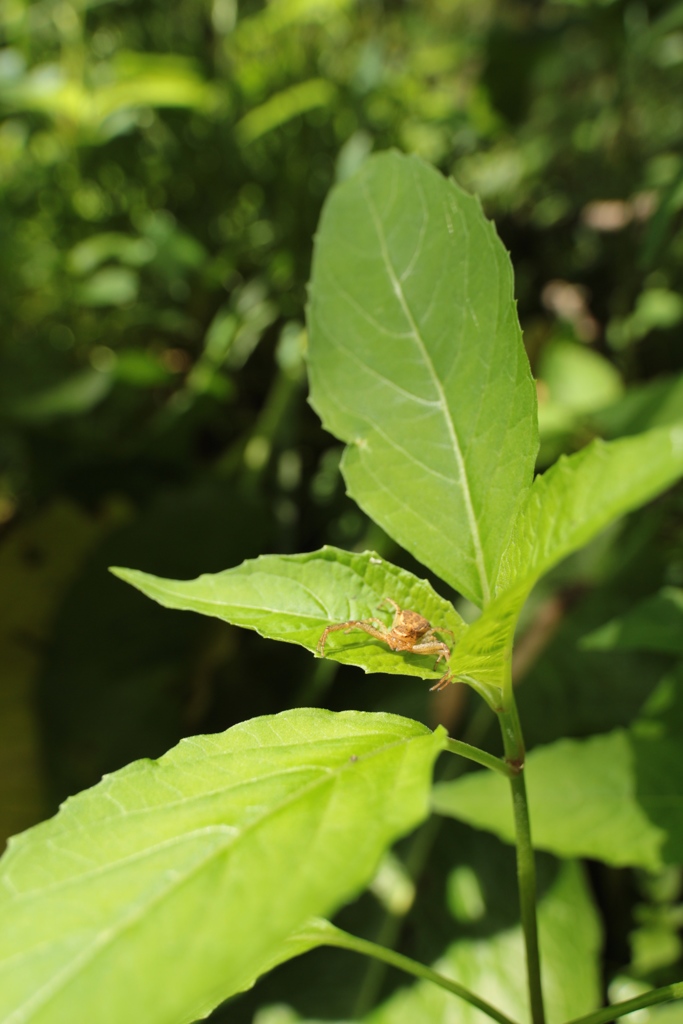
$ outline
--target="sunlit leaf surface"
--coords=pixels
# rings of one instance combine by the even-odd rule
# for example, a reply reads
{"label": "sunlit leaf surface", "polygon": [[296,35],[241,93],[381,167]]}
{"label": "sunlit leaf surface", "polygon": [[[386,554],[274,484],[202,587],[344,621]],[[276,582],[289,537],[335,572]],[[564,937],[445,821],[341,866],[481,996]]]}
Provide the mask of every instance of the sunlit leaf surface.
{"label": "sunlit leaf surface", "polygon": [[498,590],[503,591],[520,582],[532,583],[566,556],[584,545],[602,529],[621,516],[645,503],[670,486],[683,474],[683,423],[670,427],[654,429],[642,434],[607,443],[597,440],[570,457],[562,456],[552,468],[536,479],[518,519],[501,568]]}
{"label": "sunlit leaf surface", "polygon": [[302,949],[285,941],[313,915],[328,914],[362,888],[372,876],[386,847],[426,817],[433,762],[442,746],[444,733],[392,715],[300,709],[242,723],[221,734],[187,739],[157,761],[139,761],[103,779],[99,785],[67,801],[57,816],[14,839],[0,865],[0,1021],[51,1024],[86,1020],[92,1024],[182,1024],[202,1016],[230,994],[249,986],[262,970]]}
{"label": "sunlit leaf surface", "polygon": [[[191,581],[164,580],[136,570],[114,569],[116,574],[164,606],[215,616],[236,625],[254,629],[263,636],[300,644],[315,653],[325,626],[353,620],[379,619],[389,628],[395,615],[384,599],[390,598],[402,608],[418,612],[434,625],[452,631],[454,641],[446,634],[440,634],[450,646],[468,629],[448,601],[438,596],[429,583],[369,552],[358,554],[327,546],[317,552],[290,556],[263,556],[217,574],[208,574]],[[367,671],[414,675],[423,678],[437,678],[445,672],[445,665],[435,668],[435,656],[393,652],[380,640],[358,629],[329,633],[324,654],[340,662],[360,666]]]}
{"label": "sunlit leaf surface", "polygon": [[500,560],[517,510],[531,481],[537,446],[535,393],[517,319],[509,258],[477,201],[419,159],[388,152],[365,162],[359,174],[332,192],[323,212],[314,254],[309,310],[311,402],[329,430],[348,444],[342,467],[349,491],[362,508],[407,550],[480,606],[491,598]]}
{"label": "sunlit leaf surface", "polygon": [[454,653],[450,668],[462,679],[472,678],[490,686],[505,686],[509,681],[509,665],[514,632],[520,611],[529,593],[539,578],[570,554],[583,546],[610,523],[655,497],[683,475],[683,426],[678,425],[607,443],[597,440],[570,457],[563,456],[545,473],[536,477],[516,522],[510,543],[504,555],[497,583],[497,596],[463,636]]}

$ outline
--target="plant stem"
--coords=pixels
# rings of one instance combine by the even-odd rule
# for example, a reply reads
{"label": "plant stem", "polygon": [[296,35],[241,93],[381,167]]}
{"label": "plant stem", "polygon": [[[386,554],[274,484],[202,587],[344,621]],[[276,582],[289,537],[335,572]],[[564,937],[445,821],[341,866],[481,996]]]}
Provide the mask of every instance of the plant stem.
{"label": "plant stem", "polygon": [[325,933],[324,944],[346,949],[374,958],[420,979],[430,981],[472,1005],[500,1024],[516,1024],[513,1020],[504,1013],[458,983],[442,975],[423,964],[393,950],[353,935],[335,927],[333,932]]}
{"label": "plant stem", "polygon": [[510,685],[507,707],[498,714],[505,751],[505,759],[511,771],[510,778],[514,815],[518,884],[522,927],[525,941],[529,998],[533,1024],[546,1024],[542,991],[536,908],[536,884],[534,855],[532,846],[526,789],[523,770],[525,754],[523,738],[513,694]]}
{"label": "plant stem", "polygon": [[652,990],[631,999],[594,1012],[572,1020],[567,1024],[605,1024],[633,1011],[660,1003],[683,998],[683,982],[678,982]]}
{"label": "plant stem", "polygon": [[446,745],[445,749],[450,752],[464,757],[501,774],[508,778],[512,776],[513,770],[507,762],[485,751],[471,745],[463,741],[455,739],[449,737],[446,741]]}

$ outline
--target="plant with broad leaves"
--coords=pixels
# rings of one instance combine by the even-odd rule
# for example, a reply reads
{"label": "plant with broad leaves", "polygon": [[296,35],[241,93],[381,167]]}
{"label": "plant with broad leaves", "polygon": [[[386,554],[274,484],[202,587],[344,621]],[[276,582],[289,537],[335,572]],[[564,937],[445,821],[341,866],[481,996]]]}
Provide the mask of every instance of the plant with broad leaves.
{"label": "plant with broad leaves", "polygon": [[[0,868],[0,1022],[180,1024],[197,1019],[277,964],[322,944],[355,950],[403,969],[421,980],[408,996],[397,995],[374,1013],[372,1020],[442,1019],[452,998],[502,1024],[529,1013],[534,1024],[573,1017],[598,1024],[640,1007],[683,996],[683,983],[663,987],[604,1010],[595,1009],[597,932],[580,871],[568,863],[537,907],[523,740],[511,682],[512,639],[522,606],[539,577],[621,515],[659,494],[683,474],[683,424],[608,443],[597,440],[533,479],[537,442],[536,397],[515,311],[509,258],[476,201],[421,161],[391,153],[368,160],[357,176],[335,189],[325,207],[315,249],[309,307],[311,401],[327,428],[347,444],[341,466],[349,492],[372,519],[426,567],[482,610],[470,625],[430,584],[372,552],[353,553],[330,547],[296,556],[267,555],[192,581],[165,580],[129,568],[112,571],[163,605],[213,616],[344,664],[473,688],[494,711],[502,727],[503,759],[398,715],[299,709],[242,723],[221,735],[187,739],[156,762],[137,762],[67,802],[55,818],[12,840]],[[342,931],[322,919],[369,885],[388,847],[427,818],[431,803],[435,810],[487,829],[516,844],[526,984],[520,989],[517,952],[500,941],[500,956],[513,965],[494,1002],[464,986],[469,974],[457,942],[443,971]],[[528,773],[539,846],[563,857],[580,855],[649,868],[681,858],[680,802],[650,814],[661,759],[676,755],[641,733],[622,732],[534,751]],[[443,749],[470,759],[487,770],[431,788],[432,764]],[[570,973],[566,926],[560,928],[554,902],[562,897],[583,944]],[[610,768],[597,790],[585,784],[604,763]],[[506,808],[505,784],[512,791],[512,815]],[[542,982],[539,945],[545,945]]]}

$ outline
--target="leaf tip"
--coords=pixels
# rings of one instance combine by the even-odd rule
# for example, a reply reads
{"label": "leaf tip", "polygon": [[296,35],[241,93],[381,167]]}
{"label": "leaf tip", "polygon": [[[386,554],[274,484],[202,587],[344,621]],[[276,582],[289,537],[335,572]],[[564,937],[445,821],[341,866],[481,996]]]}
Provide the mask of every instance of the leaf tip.
{"label": "leaf tip", "polygon": [[139,587],[141,578],[143,578],[146,574],[137,570],[116,566],[111,566],[107,568],[111,574],[125,582],[135,586]]}

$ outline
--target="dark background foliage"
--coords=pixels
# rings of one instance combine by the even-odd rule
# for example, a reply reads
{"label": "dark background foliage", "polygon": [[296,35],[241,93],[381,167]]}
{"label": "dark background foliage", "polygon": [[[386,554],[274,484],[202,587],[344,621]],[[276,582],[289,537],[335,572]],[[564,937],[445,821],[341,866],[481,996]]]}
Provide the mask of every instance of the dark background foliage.
{"label": "dark background foliage", "polygon": [[[259,553],[311,550],[325,543],[374,548],[424,575],[347,500],[338,470],[340,451],[306,404],[304,309],[313,235],[325,193],[372,152],[392,146],[421,155],[479,195],[512,255],[522,327],[538,384],[542,441],[539,469],[598,435],[615,437],[683,417],[683,104],[683,5],[641,0],[495,3],[491,0],[180,0],[7,0],[0,8],[0,760],[0,829],[5,837],[55,810],[57,802],[138,756],[157,756],[187,733],[219,730],[247,717],[305,704],[398,711],[484,741],[490,723],[456,687],[436,699],[414,682],[365,676],[224,625],[160,609],[105,572],[112,563],[183,578],[228,567]],[[673,492],[608,534],[545,581],[530,603],[516,656],[521,708],[530,744],[600,732],[630,721],[675,662],[671,654],[584,651],[580,638],[664,584],[683,584],[681,494]],[[679,869],[655,880],[593,866],[591,879],[605,925],[605,985],[620,977],[662,981],[680,976]],[[329,1016],[351,1013],[366,969],[343,954],[319,954],[320,971],[292,964],[230,1008],[230,1019],[248,1019],[256,1005],[284,999],[320,1016],[324,989]],[[490,886],[502,847],[483,838],[461,855],[480,864]],[[347,913],[365,934],[377,934],[384,910],[368,896]],[[395,935],[421,949],[427,923],[424,914]],[[434,933],[448,926],[432,879]],[[366,976],[361,1004],[383,980]],[[436,875],[446,862],[435,837]]]}

